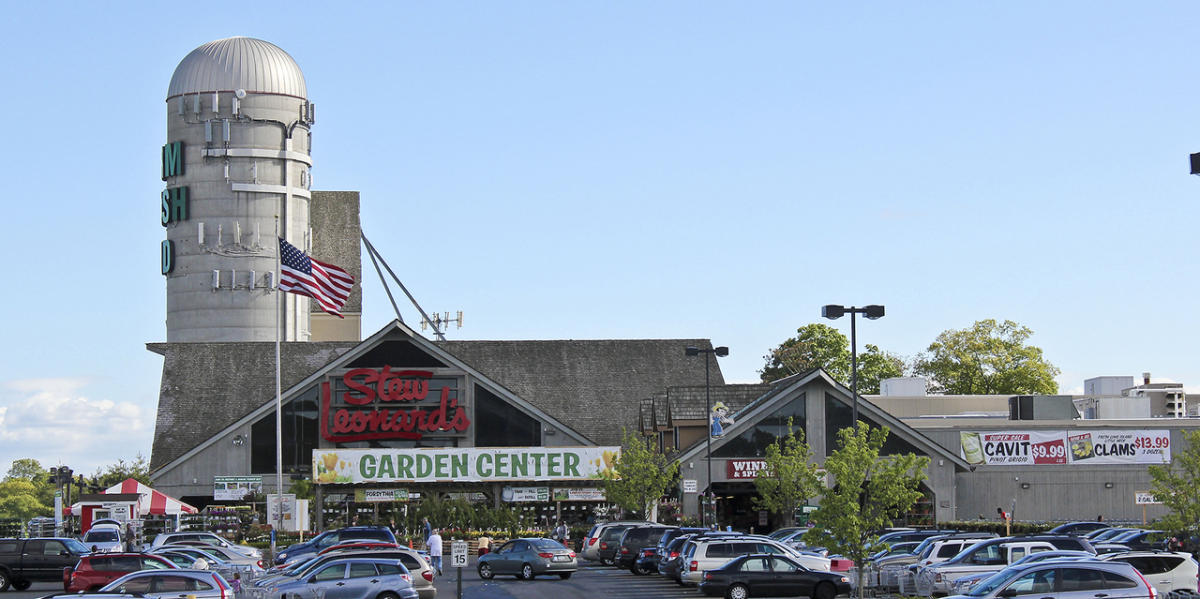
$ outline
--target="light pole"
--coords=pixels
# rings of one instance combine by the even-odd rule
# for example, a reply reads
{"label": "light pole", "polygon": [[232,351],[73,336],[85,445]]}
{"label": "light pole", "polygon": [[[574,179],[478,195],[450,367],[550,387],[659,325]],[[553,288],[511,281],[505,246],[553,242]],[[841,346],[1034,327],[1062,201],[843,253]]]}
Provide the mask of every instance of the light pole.
{"label": "light pole", "polygon": [[[729,348],[724,346],[706,349],[690,346],[685,349],[686,356],[695,356],[704,353],[705,361],[705,374],[706,408],[705,412],[706,426],[706,449],[707,483],[706,495],[712,500],[713,492],[713,486],[711,462],[711,442],[712,434],[710,386],[709,379],[709,354],[713,354],[720,358],[729,355]],[[701,511],[702,526],[708,527],[705,505],[702,500]]]}
{"label": "light pole", "polygon": [[885,307],[881,305],[870,305],[860,308],[852,306],[847,308],[841,305],[824,305],[821,312],[822,316],[831,319],[837,319],[847,313],[851,316],[852,378],[852,403],[853,409],[852,426],[856,428],[858,420],[857,366],[856,349],[856,327],[855,314],[862,314],[867,318],[873,320],[883,317],[885,313]]}

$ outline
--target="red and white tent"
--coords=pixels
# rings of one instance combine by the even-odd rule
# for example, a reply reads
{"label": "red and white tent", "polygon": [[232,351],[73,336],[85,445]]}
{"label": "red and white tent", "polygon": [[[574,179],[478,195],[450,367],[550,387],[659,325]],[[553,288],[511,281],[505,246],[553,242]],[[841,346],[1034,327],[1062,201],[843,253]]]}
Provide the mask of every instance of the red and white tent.
{"label": "red and white tent", "polygon": [[138,512],[135,516],[160,515],[175,515],[197,513],[197,508],[182,502],[141,483],[133,478],[130,478],[105,490],[105,494],[138,494],[142,497],[138,503]]}

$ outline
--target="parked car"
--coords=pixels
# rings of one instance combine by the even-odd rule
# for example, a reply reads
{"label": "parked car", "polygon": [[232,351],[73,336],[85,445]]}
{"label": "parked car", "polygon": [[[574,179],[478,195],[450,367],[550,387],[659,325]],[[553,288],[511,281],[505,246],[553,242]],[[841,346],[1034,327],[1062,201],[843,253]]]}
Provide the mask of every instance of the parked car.
{"label": "parked car", "polygon": [[1076,521],[1062,524],[1047,531],[1048,534],[1059,534],[1084,535],[1090,532],[1110,527],[1107,523],[1096,521]]}
{"label": "parked car", "polygon": [[878,587],[884,590],[897,590],[903,593],[911,593],[915,588],[915,567],[910,570],[910,566],[924,566],[950,559],[959,553],[962,549],[982,540],[998,538],[996,534],[983,532],[967,532],[927,537],[910,555],[901,554],[882,558],[873,562],[867,575],[867,579],[875,581]]}
{"label": "parked car", "polygon": [[[1094,560],[1097,556],[1087,552],[1063,550],[1055,550],[1053,551],[1044,551],[1030,554],[1014,562],[1010,567],[1050,560],[1060,560],[1064,561],[1085,559]],[[964,594],[976,584],[994,575],[996,573],[989,571],[965,576],[954,579],[951,584],[951,594]]]}
{"label": "parked car", "polygon": [[305,556],[315,554],[322,550],[348,539],[363,540],[378,540],[393,543],[397,542],[395,536],[389,528],[381,526],[353,526],[324,532],[305,542],[291,545],[278,553],[274,560],[276,564],[294,562]]}
{"label": "parked car", "polygon": [[597,560],[603,565],[610,566],[615,565],[615,559],[619,546],[620,539],[626,530],[640,525],[634,524],[621,524],[607,527],[600,533],[597,554]]}
{"label": "parked car", "polygon": [[784,556],[771,554],[752,554],[734,558],[719,567],[705,571],[703,578],[699,585],[700,591],[709,596],[724,596],[730,599],[744,599],[755,596],[807,596],[816,599],[831,599],[837,595],[848,593],[850,589],[849,579],[845,575],[811,570]]}
{"label": "parked car", "polygon": [[750,535],[735,537],[716,537],[705,535],[700,535],[691,539],[686,543],[682,558],[681,573],[681,582],[688,585],[698,585],[702,580],[705,571],[719,567],[734,557],[751,554],[768,554],[785,556],[812,570],[829,571],[830,562],[827,558],[801,553],[792,548],[764,536]]}
{"label": "parked car", "polygon": [[1102,542],[1100,543],[1094,543],[1093,547],[1096,551],[1098,555],[1113,553],[1122,553],[1131,551],[1130,547],[1126,545],[1118,543]]}
{"label": "parked car", "polygon": [[583,540],[582,549],[579,557],[586,560],[593,561],[598,561],[599,539],[600,534],[606,529],[613,526],[628,525],[649,525],[654,523],[647,521],[612,521],[614,522],[599,523],[594,525]]}
{"label": "parked car", "polygon": [[659,574],[670,579],[682,585],[681,576],[682,552],[685,543],[695,535],[682,535],[671,540],[660,552],[658,570]]}
{"label": "parked car", "polygon": [[477,568],[480,577],[485,580],[493,578],[496,574],[510,574],[526,580],[532,580],[536,575],[555,574],[564,579],[568,579],[578,568],[576,553],[564,547],[561,543],[545,538],[520,538],[508,541],[496,550],[479,557]]}
{"label": "parked car", "polygon": [[24,539],[0,539],[0,591],[6,591],[10,585],[18,590],[26,590],[35,582],[56,582],[62,579],[64,568],[75,566],[80,557],[90,552],[88,548],[74,538],[47,537]]}
{"label": "parked car", "polygon": [[74,567],[63,569],[64,592],[73,593],[87,591],[97,591],[102,587],[128,573],[143,570],[166,569],[179,569],[179,566],[162,556],[144,553],[102,553],[82,556]]}
{"label": "parked car", "polygon": [[1130,532],[1142,529],[1122,527],[1120,528],[1111,528],[1098,530],[1084,536],[1091,542],[1107,542],[1118,536]]}
{"label": "parked car", "polygon": [[177,548],[193,548],[215,556],[222,560],[234,564],[237,570],[243,572],[243,576],[255,576],[260,574],[264,571],[262,567],[263,559],[246,555],[231,548],[227,548],[196,542],[182,542],[178,544],[166,545],[161,547],[166,549]]}
{"label": "parked car", "polygon": [[643,548],[652,550],[656,547],[659,540],[665,533],[675,527],[660,525],[648,525],[646,526],[636,526],[625,530],[624,534],[619,538],[615,559],[615,564],[618,568],[629,569],[636,575],[641,574],[647,574],[651,571],[648,567],[643,571],[639,571],[635,563],[642,554]]}
{"label": "parked car", "polygon": [[125,541],[122,530],[119,526],[111,525],[97,525],[92,527],[81,537],[81,542],[94,553],[104,552],[108,553],[125,551]]}
{"label": "parked car", "polygon": [[177,599],[185,596],[197,599],[233,599],[233,591],[227,580],[219,573],[209,570],[146,570],[130,573],[117,579],[100,589],[100,593],[115,593],[139,595],[146,599]]}
{"label": "parked car", "polygon": [[339,599],[370,599],[383,598],[418,599],[418,594],[414,587],[411,574],[399,559],[361,558],[339,558],[324,564],[307,576],[276,581],[269,589],[269,596],[273,599],[280,599],[308,597],[335,597]]}
{"label": "parked car", "polygon": [[1139,571],[1162,596],[1174,591],[1189,591],[1194,594],[1199,591],[1197,578],[1200,573],[1200,565],[1191,553],[1183,552],[1149,551],[1132,551],[1124,553],[1110,553],[1098,558],[1104,561],[1129,563]]}
{"label": "parked car", "polygon": [[1119,543],[1127,546],[1136,551],[1159,550],[1165,550],[1167,542],[1172,536],[1168,533],[1157,530],[1139,530],[1128,532],[1109,539],[1109,542]]}
{"label": "parked car", "polygon": [[394,549],[364,550],[346,550],[313,557],[295,564],[292,568],[273,573],[253,581],[243,587],[252,599],[265,599],[269,596],[268,589],[278,581],[301,578],[311,574],[318,568],[336,559],[356,557],[375,559],[399,559],[411,573],[413,585],[421,599],[435,599],[437,592],[434,583],[434,571],[427,558],[417,551],[407,547],[401,546]]}
{"label": "parked car", "polygon": [[[916,593],[926,596],[949,594],[952,581],[965,575],[999,571],[1029,554],[1044,551],[1062,549],[1061,545],[1067,545],[1071,549],[1079,548],[1078,540],[1073,537],[1038,535],[1037,536],[1007,537],[978,542],[964,550],[949,560],[939,563],[921,567],[916,576]],[[1072,539],[1077,543],[1073,547],[1066,541]],[[1085,550],[1090,553],[1091,548],[1088,544]]]}
{"label": "parked car", "polygon": [[[197,547],[181,547],[168,547],[151,550],[151,554],[160,555],[174,563],[182,569],[207,569],[217,572],[227,579],[232,579],[239,570],[236,565],[222,559],[215,555]],[[203,568],[197,567],[203,563]]]}
{"label": "parked car", "polygon": [[151,549],[167,545],[188,542],[196,542],[218,547],[229,549],[258,560],[262,559],[262,551],[250,546],[236,544],[214,533],[203,531],[187,531],[185,532],[170,532],[157,534],[152,543]]}
{"label": "parked car", "polygon": [[1057,599],[1094,599],[1099,596],[1108,599],[1156,599],[1155,591],[1140,573],[1129,564],[1097,561],[1077,561],[1063,562],[1051,560],[1007,568],[978,584],[965,595],[955,595],[950,599],[993,599],[1003,597],[1053,597]]}

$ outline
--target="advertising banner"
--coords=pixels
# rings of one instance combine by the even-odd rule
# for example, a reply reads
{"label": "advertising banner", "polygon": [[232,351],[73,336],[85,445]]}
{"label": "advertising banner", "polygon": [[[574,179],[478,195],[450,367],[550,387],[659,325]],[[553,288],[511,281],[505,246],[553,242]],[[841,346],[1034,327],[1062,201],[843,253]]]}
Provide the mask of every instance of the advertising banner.
{"label": "advertising banner", "polygon": [[1163,503],[1156,500],[1153,494],[1147,491],[1137,491],[1135,494],[1135,505],[1160,505]]}
{"label": "advertising banner", "polygon": [[262,492],[262,476],[214,476],[214,484],[213,499],[219,501],[233,501],[242,500],[248,495]]}
{"label": "advertising banner", "polygon": [[536,480],[576,480],[599,479],[605,473],[611,474],[620,451],[620,447],[506,447],[500,448],[350,449],[313,449],[313,470],[317,483],[412,482],[466,482]]}
{"label": "advertising banner", "polygon": [[502,500],[508,502],[546,502],[550,500],[550,492],[549,487],[503,487],[501,496]]}
{"label": "advertising banner", "polygon": [[299,524],[296,518],[297,510],[297,500],[295,494],[267,494],[267,522],[273,526],[281,524],[284,531],[299,531]]}
{"label": "advertising banner", "polygon": [[744,459],[740,460],[728,460],[726,463],[726,474],[728,479],[755,479],[759,471],[765,471],[767,466],[766,460],[761,459]]}
{"label": "advertising banner", "polygon": [[1170,432],[1166,430],[1081,430],[1069,431],[960,432],[961,455],[969,464],[977,465],[1131,464],[1158,464],[1171,463]]}
{"label": "advertising banner", "polygon": [[409,493],[407,489],[355,489],[355,501],[360,503],[373,502],[403,502],[409,500]]}
{"label": "advertising banner", "polygon": [[606,501],[606,496],[603,488],[555,488],[553,491],[553,501]]}

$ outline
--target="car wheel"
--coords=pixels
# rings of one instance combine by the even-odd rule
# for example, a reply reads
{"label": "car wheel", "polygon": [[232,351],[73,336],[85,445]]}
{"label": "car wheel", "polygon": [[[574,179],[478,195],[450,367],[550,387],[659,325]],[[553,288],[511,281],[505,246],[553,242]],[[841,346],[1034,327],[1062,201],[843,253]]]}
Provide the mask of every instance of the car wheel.
{"label": "car wheel", "polygon": [[747,599],[749,596],[748,586],[741,584],[732,584],[727,590],[726,595],[727,599]]}
{"label": "car wheel", "polygon": [[559,577],[564,580],[571,578],[572,572],[562,572],[564,573],[559,573]]}
{"label": "car wheel", "polygon": [[378,595],[377,599],[401,599],[396,593],[390,592],[385,592]]}
{"label": "car wheel", "polygon": [[534,574],[532,566],[527,563],[522,565],[519,577],[525,580],[531,580],[534,578]]}
{"label": "car wheel", "polygon": [[647,573],[635,563],[630,568],[631,573],[635,575],[643,575]]}
{"label": "car wheel", "polygon": [[0,593],[9,589],[10,583],[10,578],[8,572],[0,568]]}
{"label": "car wheel", "polygon": [[601,565],[607,566],[611,566],[614,565],[614,561],[612,559],[601,557],[600,560]]}
{"label": "car wheel", "polygon": [[488,580],[492,579],[494,577],[494,573],[490,564],[486,563],[479,564],[478,568],[478,572],[481,579]]}
{"label": "car wheel", "polygon": [[831,583],[820,583],[815,588],[812,597],[814,599],[833,599],[836,595],[836,589]]}
{"label": "car wheel", "polygon": [[12,582],[12,587],[19,591],[24,591],[31,587],[33,581],[21,579],[23,580],[17,580]]}

